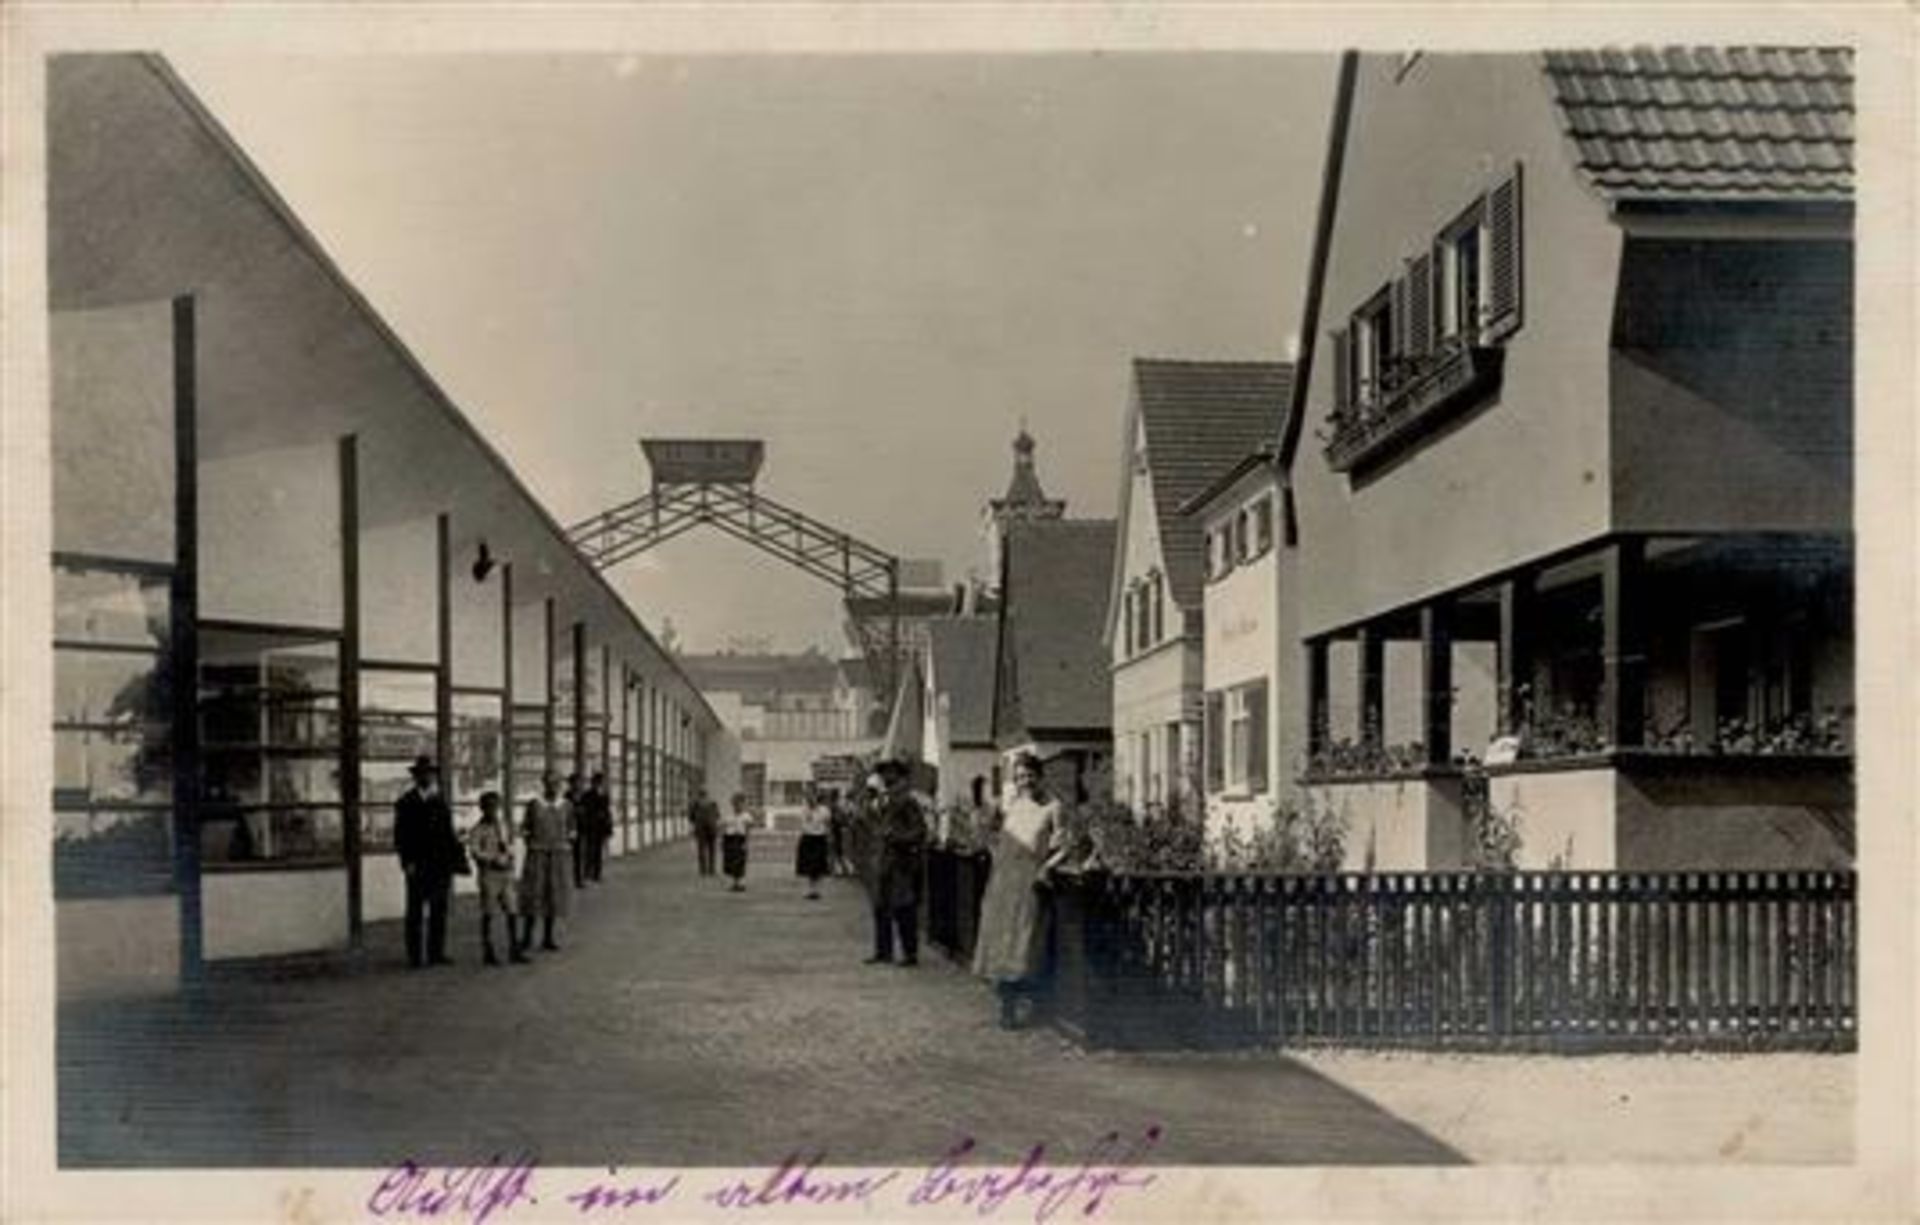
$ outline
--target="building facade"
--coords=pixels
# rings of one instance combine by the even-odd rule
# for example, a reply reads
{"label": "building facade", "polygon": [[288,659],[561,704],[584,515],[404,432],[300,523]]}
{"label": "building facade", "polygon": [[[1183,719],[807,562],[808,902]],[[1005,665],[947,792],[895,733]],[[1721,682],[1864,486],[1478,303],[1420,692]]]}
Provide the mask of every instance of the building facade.
{"label": "building facade", "polygon": [[[1351,859],[1387,869],[1459,864],[1480,811],[1518,822],[1522,864],[1600,868],[1770,868],[1843,865],[1852,855],[1851,60],[1843,50],[1677,49],[1519,56],[1361,56],[1354,66],[1330,212],[1322,216],[1319,355],[1284,436],[1282,464],[1297,496],[1301,542],[1298,599],[1311,793],[1350,818]],[[1464,786],[1461,759],[1485,764],[1487,808]]]}
{"label": "building facade", "polygon": [[[1203,699],[1203,599],[1208,563],[1199,524],[1180,513],[1188,501],[1248,452],[1271,440],[1287,399],[1292,369],[1281,363],[1136,359],[1125,423],[1118,520],[1105,626],[1112,676],[1115,797],[1137,808],[1196,804],[1202,791],[1201,758]],[[1258,715],[1262,729],[1271,723],[1263,708]]]}
{"label": "building facade", "polygon": [[924,678],[922,759],[936,770],[935,800],[942,809],[971,802],[972,780],[987,779],[989,799],[997,760],[992,731],[992,710],[996,621],[990,616],[944,618],[928,622],[929,650]]}
{"label": "building facade", "polygon": [[1002,537],[999,610],[997,616],[992,731],[1003,783],[1013,758],[1026,752],[1040,757],[1056,792],[1071,802],[1108,798],[1112,795],[1111,681],[1102,633],[1115,529],[1111,520],[1046,519],[1010,523]]}
{"label": "building facade", "polygon": [[880,745],[884,710],[869,684],[866,662],[858,656],[838,659],[814,650],[803,654],[725,653],[682,656],[679,662],[717,712],[721,724],[734,730],[739,744],[739,789],[776,829],[796,825],[818,772],[817,765],[824,760],[868,756]]}
{"label": "building facade", "polygon": [[1298,639],[1293,620],[1295,593],[1290,589],[1298,539],[1287,531],[1286,494],[1274,466],[1275,449],[1266,446],[1251,453],[1182,507],[1202,535],[1206,568],[1203,608],[1205,743],[1201,768],[1209,833],[1251,832],[1293,792],[1295,780],[1304,772],[1302,719],[1291,697],[1300,691],[1296,654],[1283,646]]}
{"label": "building facade", "polygon": [[48,66],[49,257],[54,515],[54,883],[59,991],[64,999],[168,988],[212,961],[355,945],[366,923],[401,913],[403,881],[392,851],[392,803],[416,754],[436,757],[462,825],[487,789],[520,801],[536,793],[542,772],[607,774],[616,812],[616,854],[674,835],[676,815],[722,739],[715,715],[627,606],[567,542],[564,533],[363,300],[181,81],[152,56],[56,56]]}

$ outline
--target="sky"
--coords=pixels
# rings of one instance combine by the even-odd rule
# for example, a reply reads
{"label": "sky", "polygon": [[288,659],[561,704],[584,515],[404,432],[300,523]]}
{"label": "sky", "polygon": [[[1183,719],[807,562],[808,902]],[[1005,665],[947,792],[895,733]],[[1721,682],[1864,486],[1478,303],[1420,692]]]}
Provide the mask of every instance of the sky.
{"label": "sky", "polygon": [[[559,520],[570,524],[646,491],[641,436],[761,437],[768,447],[760,490],[902,557],[941,559],[951,582],[983,566],[982,506],[1006,487],[1013,437],[1023,421],[1037,440],[1040,479],[1076,518],[1112,516],[1120,479],[1120,435],[1132,356],[1284,360],[1297,327],[1326,134],[1334,58],[1305,54],[1082,53],[1049,55],[652,55],[172,56],[175,65],[369,301]],[[847,651],[835,589],[709,530],[688,534],[609,573],[642,617],[696,651],[745,642]]]}

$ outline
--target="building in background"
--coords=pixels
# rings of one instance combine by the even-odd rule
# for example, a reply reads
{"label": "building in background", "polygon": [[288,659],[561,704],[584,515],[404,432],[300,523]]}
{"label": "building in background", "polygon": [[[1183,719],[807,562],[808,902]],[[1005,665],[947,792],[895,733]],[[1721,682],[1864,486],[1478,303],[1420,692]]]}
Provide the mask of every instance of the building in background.
{"label": "building in background", "polygon": [[804,806],[808,786],[821,777],[822,761],[872,755],[880,747],[887,710],[872,689],[866,661],[858,655],[837,659],[817,650],[798,654],[719,653],[681,655],[679,663],[713,708],[721,724],[735,731],[739,744],[739,788],[776,828],[794,824]]}
{"label": "building in background", "polygon": [[1252,451],[1186,502],[1181,510],[1200,534],[1206,571],[1203,598],[1203,678],[1206,732],[1201,771],[1210,834],[1232,829],[1248,834],[1289,795],[1306,762],[1286,756],[1286,747],[1300,745],[1298,734],[1287,735],[1288,723],[1304,725],[1292,697],[1300,691],[1296,649],[1285,649],[1298,638],[1290,617],[1299,600],[1292,587],[1297,571],[1297,533],[1292,530],[1287,493],[1273,464],[1278,450],[1269,444]]}
{"label": "building in background", "polygon": [[1307,684],[1288,698],[1307,710],[1312,794],[1350,819],[1350,858],[1385,869],[1460,864],[1469,831],[1457,754],[1485,759],[1492,810],[1518,819],[1523,865],[1607,869],[1752,869],[1845,865],[1852,848],[1852,62],[1846,50],[1705,48],[1482,56],[1361,56],[1351,79],[1350,122],[1336,136],[1338,203],[1320,219],[1318,300],[1326,336],[1284,435],[1281,458],[1299,509],[1298,632]]}
{"label": "building in background", "polygon": [[[1104,627],[1111,673],[1115,797],[1137,808],[1195,802],[1200,788],[1203,702],[1203,597],[1209,561],[1200,525],[1181,514],[1186,503],[1248,454],[1272,442],[1290,393],[1291,366],[1274,362],[1136,359],[1124,423],[1118,513]],[[1234,728],[1243,741],[1248,727],[1258,727],[1257,756],[1242,752],[1236,759],[1241,790],[1256,775],[1264,790],[1271,690],[1242,685],[1230,693],[1239,713]],[[1273,539],[1273,504],[1256,502],[1226,542],[1230,555],[1244,563],[1270,551]],[[1230,695],[1208,691],[1204,702],[1215,703]]]}
{"label": "building in background", "polygon": [[923,726],[922,759],[936,770],[936,799],[941,807],[970,802],[972,779],[986,778],[991,799],[997,757],[993,737],[993,695],[997,622],[992,616],[938,618],[929,622],[929,651],[923,681]]}
{"label": "building in background", "polygon": [[1115,531],[1113,520],[1044,519],[1009,522],[1001,538],[992,728],[1003,776],[1012,756],[1030,751],[1041,758],[1057,791],[1070,801],[1111,796],[1112,684],[1103,631]]}
{"label": "building in background", "polygon": [[58,992],[65,999],[167,989],[212,961],[355,945],[366,922],[400,915],[404,884],[392,850],[392,804],[417,753],[437,758],[460,822],[470,822],[483,789],[529,798],[543,771],[607,773],[616,811],[616,854],[678,833],[677,812],[723,752],[720,723],[686,676],[351,285],[182,82],[156,57],[70,54],[48,61],[47,116],[54,593],[53,864]]}
{"label": "building in background", "polygon": [[1004,543],[1008,530],[1016,523],[1056,520],[1063,518],[1066,506],[1065,500],[1048,498],[1039,480],[1035,458],[1036,442],[1023,425],[1013,441],[1013,465],[1006,491],[1001,497],[989,499],[982,513],[982,534],[985,553],[984,589],[973,599],[976,604],[987,605],[997,598],[1003,570]]}

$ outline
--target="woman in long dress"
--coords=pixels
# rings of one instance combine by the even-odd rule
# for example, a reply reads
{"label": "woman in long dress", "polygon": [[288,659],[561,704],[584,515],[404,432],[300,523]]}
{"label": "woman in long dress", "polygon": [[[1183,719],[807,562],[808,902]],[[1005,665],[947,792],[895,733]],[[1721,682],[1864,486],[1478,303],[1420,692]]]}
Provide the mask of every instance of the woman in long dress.
{"label": "woman in long dress", "polygon": [[807,900],[819,900],[819,879],[829,873],[829,836],[833,815],[831,797],[811,789],[801,823],[800,835],[796,849],[796,874],[808,880]]}
{"label": "woman in long dress", "polygon": [[550,771],[543,776],[543,795],[528,802],[521,830],[525,843],[525,856],[520,881],[521,948],[531,945],[533,922],[537,915],[543,922],[542,950],[553,951],[559,949],[554,937],[555,921],[568,913],[571,898],[573,818],[571,806],[561,797],[559,777]]}
{"label": "woman in long dress", "polygon": [[993,845],[992,868],[984,896],[973,964],[974,973],[993,982],[1000,999],[1000,1024],[1010,1029],[1015,1024],[1019,999],[1032,993],[1046,965],[1046,914],[1041,889],[1048,883],[1053,867],[1061,804],[1047,793],[1040,761],[1031,754],[1022,754],[1013,765],[1014,796],[1005,808]]}
{"label": "woman in long dress", "polygon": [[732,811],[722,818],[720,830],[721,838],[722,871],[733,880],[729,891],[745,891],[744,878],[747,870],[749,833],[756,823],[754,813],[748,808],[745,794],[735,794],[732,798]]}

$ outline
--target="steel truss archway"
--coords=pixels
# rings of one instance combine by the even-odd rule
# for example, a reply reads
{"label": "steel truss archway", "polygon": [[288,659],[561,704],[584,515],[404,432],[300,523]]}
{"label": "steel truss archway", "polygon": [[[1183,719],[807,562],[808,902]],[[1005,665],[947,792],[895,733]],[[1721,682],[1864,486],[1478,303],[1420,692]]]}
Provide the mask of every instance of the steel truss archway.
{"label": "steel truss archway", "polygon": [[704,524],[720,530],[838,588],[883,702],[891,702],[903,667],[899,600],[900,560],[895,556],[757,491],[754,484],[764,457],[764,444],[758,440],[644,440],[640,442],[652,472],[649,493],[568,527],[568,538],[590,563],[602,571]]}

